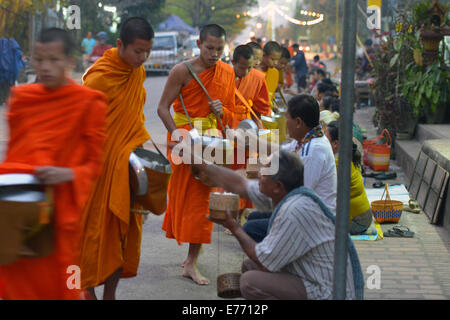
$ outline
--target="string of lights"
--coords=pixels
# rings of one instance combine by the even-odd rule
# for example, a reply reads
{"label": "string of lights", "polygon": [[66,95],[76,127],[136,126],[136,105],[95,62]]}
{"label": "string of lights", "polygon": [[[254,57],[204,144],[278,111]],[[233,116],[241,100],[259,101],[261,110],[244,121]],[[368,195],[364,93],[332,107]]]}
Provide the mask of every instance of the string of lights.
{"label": "string of lights", "polygon": [[[260,7],[258,10],[245,12],[243,15],[245,16],[256,17],[268,12],[268,11],[275,12],[282,17],[291,23],[303,26],[309,26],[317,24],[324,20],[324,14],[312,11],[305,10],[301,10],[300,13],[302,15],[311,17],[316,19],[310,20],[301,20],[290,17],[288,13],[291,11],[288,7],[275,4],[272,2],[264,7]],[[240,18],[240,14],[236,14],[236,18]]]}

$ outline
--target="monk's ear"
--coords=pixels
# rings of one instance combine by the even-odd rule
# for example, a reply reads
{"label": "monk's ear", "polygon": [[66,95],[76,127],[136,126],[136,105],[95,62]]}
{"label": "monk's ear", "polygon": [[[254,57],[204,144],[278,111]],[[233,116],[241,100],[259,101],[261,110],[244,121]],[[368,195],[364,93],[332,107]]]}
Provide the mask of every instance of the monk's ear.
{"label": "monk's ear", "polygon": [[200,39],[197,39],[196,42],[199,49],[201,45],[201,43]]}
{"label": "monk's ear", "polygon": [[116,41],[116,45],[118,49],[121,49],[123,46],[123,41],[122,43],[121,39],[117,39]]}

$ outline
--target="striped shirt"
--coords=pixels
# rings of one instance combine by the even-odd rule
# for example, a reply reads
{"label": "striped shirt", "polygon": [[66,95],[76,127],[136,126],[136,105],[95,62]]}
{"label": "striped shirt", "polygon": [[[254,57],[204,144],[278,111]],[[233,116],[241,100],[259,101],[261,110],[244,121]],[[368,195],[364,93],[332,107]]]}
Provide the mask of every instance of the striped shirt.
{"label": "striped shirt", "polygon": [[337,172],[335,162],[335,158],[331,146],[327,137],[325,136],[312,139],[296,152],[298,142],[295,140],[283,146],[282,148],[296,153],[301,159],[304,165],[304,186],[313,189],[330,209],[334,213],[336,213],[337,178]]}
{"label": "striped shirt", "polygon": [[[335,227],[332,221],[326,217],[318,205],[309,197],[299,195],[290,197],[279,211],[268,234],[263,241],[257,244],[255,248],[257,258],[265,268],[272,272],[284,272],[300,277],[305,285],[308,299],[313,300],[332,299],[334,250],[335,242]],[[253,181],[248,188],[249,197],[258,209],[267,208],[267,202],[261,202],[263,196]],[[347,270],[347,299],[355,299],[355,294],[351,263],[348,257]]]}

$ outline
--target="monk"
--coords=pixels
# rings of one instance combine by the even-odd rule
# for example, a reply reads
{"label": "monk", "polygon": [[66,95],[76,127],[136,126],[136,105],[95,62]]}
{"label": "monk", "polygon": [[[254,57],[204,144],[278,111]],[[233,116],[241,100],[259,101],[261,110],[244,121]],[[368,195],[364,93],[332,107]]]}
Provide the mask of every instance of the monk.
{"label": "monk", "polygon": [[[255,56],[252,47],[248,45],[241,45],[236,47],[233,53],[232,65],[236,76],[235,85],[236,83],[236,89],[235,110],[233,120],[233,128],[237,128],[240,122],[246,118],[252,119],[252,112],[258,119],[262,115],[270,115],[271,113],[268,91],[264,73],[253,68]],[[246,199],[240,199],[239,211],[248,208],[253,208],[251,201]],[[240,169],[246,169],[246,163],[235,163],[231,168],[235,170]],[[246,154],[246,161],[250,155]],[[235,156],[235,160],[239,159]]]}
{"label": "monk", "polygon": [[273,102],[275,98],[275,93],[277,89],[279,81],[279,73],[276,67],[278,63],[281,58],[282,51],[281,47],[276,41],[270,41],[265,44],[263,51],[263,56],[260,64],[256,68],[261,71],[265,73],[266,81],[268,87],[271,105],[273,109]]}
{"label": "monk", "polygon": [[70,271],[80,265],[79,257],[80,223],[82,211],[94,182],[101,169],[106,122],[106,97],[102,93],[77,84],[67,77],[67,67],[75,62],[72,57],[75,47],[68,32],[61,29],[53,28],[42,31],[34,47],[32,62],[40,83],[19,86],[12,89],[11,97],[8,104],[10,137],[5,162],[0,165],[0,173],[26,173],[36,175],[43,183],[53,189],[54,212],[54,251],[50,256],[39,258],[21,258],[12,264],[0,267],[0,298],[16,300],[61,300],[84,299],[78,283],[70,281],[69,277],[77,275]]}
{"label": "monk", "polygon": [[[237,94],[236,95],[233,128],[236,128],[240,121],[246,118],[251,119],[251,114],[248,106],[252,108],[253,112],[259,117],[262,115],[271,115],[268,89],[265,79],[265,75],[260,71],[253,68],[254,51],[252,49],[249,45],[240,45],[234,50],[232,62],[233,67],[236,77],[236,82],[235,80]],[[243,97],[245,101],[241,101]]]}
{"label": "monk", "polygon": [[254,55],[253,62],[253,67],[256,67],[260,65],[263,55],[263,50],[261,46],[258,43],[254,42],[248,42],[247,45],[249,45],[253,50],[253,57]]}
{"label": "monk", "polygon": [[282,89],[287,89],[291,87],[293,83],[292,72],[289,62],[291,58],[291,55],[288,49],[284,47],[282,47],[282,54],[277,66],[275,67],[278,69],[279,73],[279,88]]}
{"label": "monk", "polygon": [[[191,129],[179,98],[180,92],[192,124],[202,122],[202,132],[209,130],[217,130],[219,117],[223,114],[234,110],[235,89],[233,68],[220,60],[226,43],[226,34],[224,29],[216,24],[210,24],[202,27],[197,45],[200,49],[200,56],[189,62],[203,83],[212,99],[210,102],[207,97],[184,63],[176,65],[170,73],[158,106],[158,114],[168,131],[168,145],[181,141],[172,141],[172,137],[175,132],[179,132],[177,128],[189,130]],[[197,267],[197,260],[202,244],[210,243],[213,224],[205,218],[209,213],[209,195],[211,188],[196,179],[190,172],[190,165],[184,163],[176,165],[172,163],[173,172],[168,187],[168,207],[162,227],[166,233],[166,237],[175,239],[179,243],[190,243],[187,258],[182,264],[183,268],[182,275],[191,279],[199,285],[206,285],[211,282],[201,274]],[[169,113],[173,102],[174,117]],[[173,160],[168,150],[169,159]]]}
{"label": "monk", "polygon": [[151,26],[145,19],[134,17],[124,21],[120,31],[120,38],[116,40],[117,47],[109,50],[83,75],[83,85],[106,93],[108,104],[107,125],[105,149],[105,164],[84,211],[82,225],[83,229],[81,267],[82,276],[81,283],[83,289],[87,289],[92,299],[97,299],[94,288],[104,283],[103,300],[114,300],[119,279],[136,276],[139,263],[142,232],[142,215],[131,213],[131,209],[141,209],[136,203],[130,203],[129,168],[129,157],[131,152],[145,143],[151,137],[146,129],[143,109],[146,99],[146,91],[143,85],[146,78],[145,70],[143,64],[149,56],[153,45],[154,32]]}

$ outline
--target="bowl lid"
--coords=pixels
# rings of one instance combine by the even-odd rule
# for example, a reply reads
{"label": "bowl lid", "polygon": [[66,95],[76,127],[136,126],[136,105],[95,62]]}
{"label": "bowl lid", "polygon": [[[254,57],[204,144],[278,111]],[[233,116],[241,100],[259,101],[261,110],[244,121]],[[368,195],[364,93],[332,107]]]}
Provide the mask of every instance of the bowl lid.
{"label": "bowl lid", "polygon": [[29,185],[42,185],[42,183],[35,175],[29,174],[0,174],[0,187],[7,186]]}

